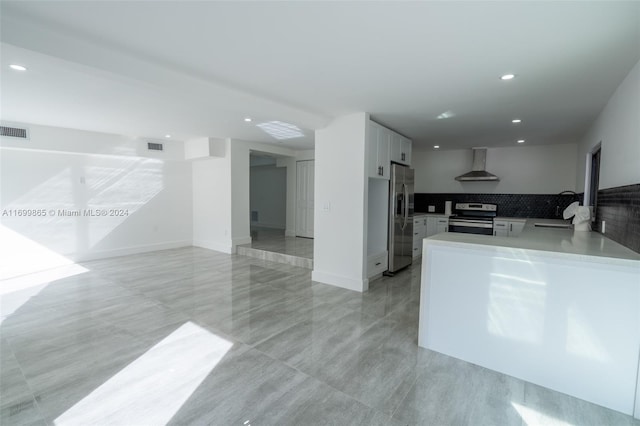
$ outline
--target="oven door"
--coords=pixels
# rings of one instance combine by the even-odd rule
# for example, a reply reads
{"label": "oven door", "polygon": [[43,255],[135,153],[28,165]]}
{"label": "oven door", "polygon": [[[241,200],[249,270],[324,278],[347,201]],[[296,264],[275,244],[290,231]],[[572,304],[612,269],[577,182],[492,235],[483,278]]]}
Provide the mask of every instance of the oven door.
{"label": "oven door", "polygon": [[454,232],[475,234],[488,235],[493,235],[493,223],[491,222],[483,221],[451,219],[449,223],[449,232]]}

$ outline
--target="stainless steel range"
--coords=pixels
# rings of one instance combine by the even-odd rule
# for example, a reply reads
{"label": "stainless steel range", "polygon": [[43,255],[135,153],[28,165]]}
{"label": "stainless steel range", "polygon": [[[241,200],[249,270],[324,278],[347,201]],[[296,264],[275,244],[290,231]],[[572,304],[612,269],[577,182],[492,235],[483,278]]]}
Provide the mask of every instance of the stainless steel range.
{"label": "stainless steel range", "polygon": [[493,204],[473,203],[455,203],[455,215],[449,218],[449,232],[454,232],[493,235],[493,220],[497,215],[497,205]]}

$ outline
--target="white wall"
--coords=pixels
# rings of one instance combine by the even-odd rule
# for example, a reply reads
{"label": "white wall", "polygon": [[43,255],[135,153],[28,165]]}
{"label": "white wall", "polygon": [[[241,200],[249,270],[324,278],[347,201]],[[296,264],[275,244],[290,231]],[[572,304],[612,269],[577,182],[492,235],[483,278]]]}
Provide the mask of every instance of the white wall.
{"label": "white wall", "polygon": [[[230,154],[223,156],[197,160],[193,162],[192,182],[193,190],[193,245],[227,253],[233,253],[233,244],[231,234],[232,227],[231,212],[231,161]],[[225,140],[224,144],[226,152],[229,152],[230,140]]]}
{"label": "white wall", "polygon": [[262,165],[250,167],[250,210],[258,212],[258,220],[255,222],[251,222],[252,225],[279,229],[285,229],[286,223],[286,215],[287,171],[286,167],[277,167],[274,165]]}
{"label": "white wall", "polygon": [[[191,163],[134,156],[139,141],[120,136],[42,126],[29,125],[31,141],[18,141],[13,138],[3,138],[0,153],[1,208],[4,213],[19,210],[47,212],[45,217],[17,217],[7,213],[0,217],[3,264],[8,266],[15,258],[32,261],[29,272],[38,270],[40,262],[46,263],[47,252],[52,257],[84,260],[175,247],[192,245]],[[9,148],[21,143],[30,149]],[[74,153],[75,146],[85,152]],[[86,215],[85,210],[93,212],[95,216]],[[40,259],[33,256],[36,251],[41,254]],[[107,216],[96,216],[106,211]]]}
{"label": "white wall", "polygon": [[[0,139],[0,146],[7,148],[26,149],[59,152],[112,155],[132,157],[156,158],[160,160],[183,160],[185,156],[185,151],[183,142],[164,139],[160,140],[155,140],[147,138],[135,138],[126,136],[55,127],[21,123],[7,123],[3,121],[3,125],[22,127],[27,127],[30,136],[28,140],[6,137]],[[148,151],[147,142],[163,143],[164,151]]]}
{"label": "white wall", "polygon": [[365,176],[366,141],[366,126],[369,118],[367,113],[359,113],[335,119],[328,127],[316,131],[315,168],[315,210],[314,269],[312,273],[313,280],[358,291],[365,291],[368,287],[368,281],[364,277],[364,258],[366,249],[365,230],[367,180]]}
{"label": "white wall", "polygon": [[486,170],[500,177],[500,182],[470,182],[464,183],[456,181],[455,177],[472,170],[472,149],[461,150],[425,151],[414,150],[412,162],[416,177],[415,192],[422,193],[503,193],[530,194],[550,194],[576,189],[576,168],[577,144],[563,144],[559,145],[531,146],[520,146],[496,148],[488,148]]}
{"label": "white wall", "polygon": [[600,189],[604,189],[627,185],[640,183],[640,62],[638,62],[617,89],[603,110],[579,144],[577,164],[577,184],[579,192],[584,191],[585,167],[586,155],[601,141],[601,163],[599,185]]}

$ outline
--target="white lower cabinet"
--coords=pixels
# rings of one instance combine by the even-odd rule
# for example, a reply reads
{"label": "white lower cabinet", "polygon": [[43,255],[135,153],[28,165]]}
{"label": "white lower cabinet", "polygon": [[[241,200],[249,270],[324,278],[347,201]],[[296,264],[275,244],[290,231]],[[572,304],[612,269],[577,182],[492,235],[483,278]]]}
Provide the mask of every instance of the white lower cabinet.
{"label": "white lower cabinet", "polygon": [[377,275],[382,273],[388,269],[388,250],[377,254],[369,255],[367,261],[367,277],[369,278]]}
{"label": "white lower cabinet", "polygon": [[429,237],[443,232],[448,232],[449,217],[444,215],[442,216],[428,216],[426,219],[426,232],[425,237]]}
{"label": "white lower cabinet", "polygon": [[414,220],[413,255],[414,259],[422,255],[422,239],[444,232],[448,232],[448,227],[449,217],[444,215],[440,216],[431,215],[427,216],[423,215],[415,215]]}
{"label": "white lower cabinet", "polygon": [[509,222],[505,220],[494,220],[494,230],[493,232],[494,236],[503,237],[508,237],[509,235]]}
{"label": "white lower cabinet", "polygon": [[437,220],[436,233],[439,233],[448,232],[449,222],[449,221],[448,217],[438,217]]}
{"label": "white lower cabinet", "polygon": [[522,221],[510,221],[510,228],[509,230],[510,236],[517,236],[523,231],[526,221],[524,220]]}
{"label": "white lower cabinet", "polygon": [[426,219],[426,232],[425,237],[429,237],[436,234],[437,232],[437,225],[438,218],[434,216],[428,216]]}
{"label": "white lower cabinet", "polygon": [[527,219],[498,219],[494,221],[494,236],[505,237],[517,237],[522,231],[525,225]]}
{"label": "white lower cabinet", "polygon": [[414,259],[422,255],[422,240],[426,237],[427,225],[427,218],[424,216],[418,215],[420,216],[414,216],[413,227],[413,248],[412,255]]}

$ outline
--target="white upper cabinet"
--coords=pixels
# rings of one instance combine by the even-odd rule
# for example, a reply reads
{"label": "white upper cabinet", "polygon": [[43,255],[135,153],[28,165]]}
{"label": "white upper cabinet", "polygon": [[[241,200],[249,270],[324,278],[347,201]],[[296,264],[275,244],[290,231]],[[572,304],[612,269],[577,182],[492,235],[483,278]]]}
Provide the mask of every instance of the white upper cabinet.
{"label": "white upper cabinet", "polygon": [[369,146],[368,171],[368,176],[374,178],[390,179],[390,162],[394,162],[411,166],[411,141],[391,130],[370,120],[369,124],[367,142]]}
{"label": "white upper cabinet", "polygon": [[398,134],[394,132],[392,135],[391,146],[390,153],[391,151],[391,161],[407,165],[411,165],[411,155],[412,145],[411,141],[403,136]]}
{"label": "white upper cabinet", "polygon": [[404,164],[409,165],[411,165],[412,155],[412,142],[409,138],[402,137],[401,145],[402,147],[401,154],[401,158],[403,158]]}
{"label": "white upper cabinet", "polygon": [[388,179],[390,178],[390,168],[389,151],[391,132],[387,129],[373,122],[369,122],[368,142],[369,146],[368,177]]}

